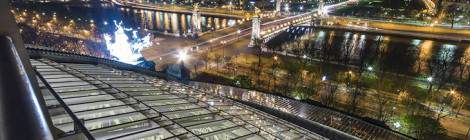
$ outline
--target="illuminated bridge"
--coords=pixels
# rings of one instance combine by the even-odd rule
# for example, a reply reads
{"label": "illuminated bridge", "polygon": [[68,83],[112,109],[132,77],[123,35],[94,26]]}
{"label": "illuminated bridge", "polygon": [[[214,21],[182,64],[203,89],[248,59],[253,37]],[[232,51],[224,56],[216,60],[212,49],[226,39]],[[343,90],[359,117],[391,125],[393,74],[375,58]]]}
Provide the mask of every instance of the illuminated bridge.
{"label": "illuminated bridge", "polygon": [[[312,11],[275,20],[267,22],[260,23],[259,30],[258,34],[260,34],[260,39],[267,41],[281,32],[287,29],[292,26],[299,25],[312,22],[312,18],[316,18],[317,9],[313,9]],[[210,50],[215,46],[223,46],[226,44],[233,43],[239,41],[240,37],[244,37],[252,35],[253,26],[249,28],[241,29],[235,32],[229,33],[226,35],[212,38],[212,39],[194,45],[183,47],[183,49],[191,49],[195,47],[198,47],[197,53]],[[174,61],[175,56],[178,54],[178,50],[174,50],[163,53],[153,56],[147,58],[153,60]],[[327,9],[334,9],[348,4],[357,2],[357,0],[350,0],[342,2],[336,4],[332,4],[324,7]]]}

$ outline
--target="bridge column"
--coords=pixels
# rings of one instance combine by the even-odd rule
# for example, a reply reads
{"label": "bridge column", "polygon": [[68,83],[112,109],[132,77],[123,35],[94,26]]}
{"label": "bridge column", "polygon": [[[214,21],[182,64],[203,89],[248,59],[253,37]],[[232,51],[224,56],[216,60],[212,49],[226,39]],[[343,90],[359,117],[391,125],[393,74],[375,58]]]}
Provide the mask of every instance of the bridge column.
{"label": "bridge column", "polygon": [[196,2],[193,7],[194,7],[192,17],[192,32],[193,36],[197,37],[202,31],[201,29],[202,19],[201,14],[199,10],[199,6]]}
{"label": "bridge column", "polygon": [[257,40],[261,39],[261,34],[260,36],[261,28],[260,30],[261,20],[259,15],[260,13],[261,12],[259,8],[255,7],[255,13],[253,17],[252,18],[252,31],[251,40],[249,46],[250,47],[255,47],[253,46],[258,45],[259,41]]}
{"label": "bridge column", "polygon": [[281,15],[281,10],[282,0],[276,0],[276,13],[279,15]]}

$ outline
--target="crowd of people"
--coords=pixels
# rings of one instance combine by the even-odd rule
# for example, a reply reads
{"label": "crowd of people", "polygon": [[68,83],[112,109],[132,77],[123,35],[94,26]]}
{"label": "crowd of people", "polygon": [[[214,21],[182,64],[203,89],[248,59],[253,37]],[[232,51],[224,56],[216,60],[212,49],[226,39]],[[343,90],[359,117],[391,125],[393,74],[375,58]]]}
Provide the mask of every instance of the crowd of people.
{"label": "crowd of people", "polygon": [[29,44],[43,47],[47,47],[58,50],[68,52],[82,54],[95,56],[100,57],[108,57],[109,55],[106,48],[104,43],[70,37],[62,35],[39,31],[32,28],[26,25],[19,24],[20,29],[23,40],[25,44]]}
{"label": "crowd of people", "polygon": [[88,25],[88,21],[76,22],[72,19],[69,20],[63,17],[58,17],[55,13],[51,14],[42,13],[34,11],[23,10],[17,9],[15,10],[11,10],[14,16],[21,33],[24,43],[29,45],[43,47],[61,51],[108,58],[109,57],[109,53],[106,48],[106,44],[100,38],[100,33],[97,32],[92,20],[90,20]]}

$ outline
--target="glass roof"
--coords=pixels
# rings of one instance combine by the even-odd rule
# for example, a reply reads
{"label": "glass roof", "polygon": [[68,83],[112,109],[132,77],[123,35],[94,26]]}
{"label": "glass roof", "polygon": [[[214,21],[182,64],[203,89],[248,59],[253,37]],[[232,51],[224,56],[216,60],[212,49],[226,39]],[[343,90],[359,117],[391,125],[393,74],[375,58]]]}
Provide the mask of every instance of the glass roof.
{"label": "glass roof", "polygon": [[[140,139],[144,140],[165,139],[202,139],[215,140],[238,139],[256,140],[269,139],[327,139],[319,135],[262,112],[226,98],[212,96],[201,91],[177,82],[168,81],[131,72],[119,70],[100,65],[61,63],[57,63],[49,60],[42,59],[38,60],[31,60],[32,63],[65,104],[74,114],[68,114],[60,107],[64,107],[47,89],[41,88],[54,126],[62,131],[64,136],[77,134],[76,122],[69,116],[73,115],[79,118],[89,132],[97,139]],[[39,85],[45,85],[41,81]]]}

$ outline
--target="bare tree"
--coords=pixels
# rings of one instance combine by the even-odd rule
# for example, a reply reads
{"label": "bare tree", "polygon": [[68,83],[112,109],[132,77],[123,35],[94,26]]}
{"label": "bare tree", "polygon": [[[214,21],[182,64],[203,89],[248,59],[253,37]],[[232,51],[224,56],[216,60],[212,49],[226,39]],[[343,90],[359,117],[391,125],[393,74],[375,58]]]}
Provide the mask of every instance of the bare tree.
{"label": "bare tree", "polygon": [[437,96],[438,104],[436,104],[435,108],[436,116],[436,120],[438,121],[443,118],[451,114],[449,113],[448,113],[451,108],[452,100],[452,96],[448,93],[446,94],[443,95],[445,96]]}
{"label": "bare tree", "polygon": [[447,8],[447,12],[450,17],[451,23],[451,28],[454,28],[454,24],[456,19],[455,17],[457,14],[458,12],[459,14],[460,9],[457,4],[453,4],[451,5]]}
{"label": "bare tree", "polygon": [[[462,81],[463,80],[465,79],[463,78],[466,71],[468,72],[467,73],[470,77],[470,73],[468,73],[469,70],[468,70],[470,66],[470,55],[468,55],[464,54],[460,60],[459,69],[459,77]],[[470,50],[468,51],[469,53],[467,54],[470,54]]]}
{"label": "bare tree", "polygon": [[207,53],[203,53],[201,54],[201,58],[204,62],[206,71],[208,69],[208,65],[210,60],[209,54]]}
{"label": "bare tree", "polygon": [[344,41],[342,50],[343,54],[343,63],[346,65],[348,65],[350,60],[350,58],[354,48],[354,44],[350,44],[347,42],[345,42]]}
{"label": "bare tree", "polygon": [[255,73],[257,77],[256,79],[257,83],[260,83],[260,77],[262,73],[262,58],[261,60],[262,55],[262,51],[263,47],[266,47],[265,44],[264,44],[262,39],[256,39],[254,44],[256,44],[252,47],[255,49],[255,52],[258,58],[257,61],[257,65],[255,66],[256,70],[254,71],[257,73]]}
{"label": "bare tree", "polygon": [[444,94],[444,96],[441,96],[437,97],[438,103],[436,106],[436,120],[438,121],[443,118],[454,114],[457,116],[462,107],[465,105],[465,97],[462,95],[453,90],[450,91]]}
{"label": "bare tree", "polygon": [[321,103],[327,106],[332,107],[333,107],[336,101],[337,97],[337,91],[338,87],[329,83],[325,82],[324,84],[323,82],[322,88],[319,92],[318,94],[320,98]]}
{"label": "bare tree", "polygon": [[404,105],[404,106],[409,109],[406,110],[408,115],[415,115],[417,110],[419,106],[417,106],[418,102],[416,98],[413,96],[412,95],[414,94],[411,94],[405,90],[404,91],[400,91],[398,95],[398,102]]}
{"label": "bare tree", "polygon": [[[435,99],[437,103],[435,106],[431,106],[431,102],[429,105],[429,108],[435,108],[436,116],[435,118],[437,122],[442,118],[449,115],[444,113],[451,108],[449,108],[452,103],[452,97],[450,93],[444,93],[440,91],[450,80],[456,67],[455,67],[459,60],[454,55],[454,51],[452,48],[444,47],[440,52],[437,57],[435,57],[429,60],[428,65],[431,75],[435,78],[430,82],[429,91],[429,95],[433,95],[432,93],[436,94],[436,96],[430,96],[429,100],[430,99]],[[432,87],[435,83],[437,87],[434,93]]]}
{"label": "bare tree", "polygon": [[[273,87],[275,90],[277,77],[278,67],[277,60],[274,60],[272,65],[271,66],[271,70],[269,72],[269,76],[270,74],[268,84],[268,89],[272,89],[270,88]],[[271,82],[272,80],[272,84],[273,86],[271,86]]]}
{"label": "bare tree", "polygon": [[291,63],[287,63],[283,65],[285,70],[287,71],[286,82],[285,80],[288,89],[286,90],[290,90],[297,86],[297,85],[300,80],[300,71],[301,67],[299,63],[297,62],[293,62]]}
{"label": "bare tree", "polygon": [[376,100],[376,118],[381,121],[388,121],[389,117],[390,119],[390,113],[389,115],[390,110],[391,100],[385,96],[386,95],[379,93],[375,93],[377,94],[373,96]]}
{"label": "bare tree", "polygon": [[364,95],[361,90],[358,90],[354,89],[351,91],[347,93],[349,93],[348,95],[347,102],[346,102],[348,106],[347,107],[349,112],[352,113],[357,113],[358,106],[359,106],[364,96]]}
{"label": "bare tree", "polygon": [[321,62],[323,63],[327,63],[329,61],[330,57],[329,52],[330,54],[331,49],[332,48],[327,45],[329,44],[323,43],[320,44],[321,46],[320,45],[321,49],[320,47],[321,53]]}
{"label": "bare tree", "polygon": [[458,61],[457,57],[453,56],[454,53],[452,48],[442,48],[444,49],[440,52],[438,57],[431,58],[428,62],[428,67],[432,77],[433,75],[433,82],[430,82],[430,90],[431,92],[433,83],[436,83],[438,87],[437,88],[436,90],[438,91],[451,79],[456,65]]}
{"label": "bare tree", "polygon": [[219,54],[215,54],[214,58],[216,62],[216,68],[218,72],[220,64],[221,62],[222,64],[222,60],[223,60],[221,55]]}

